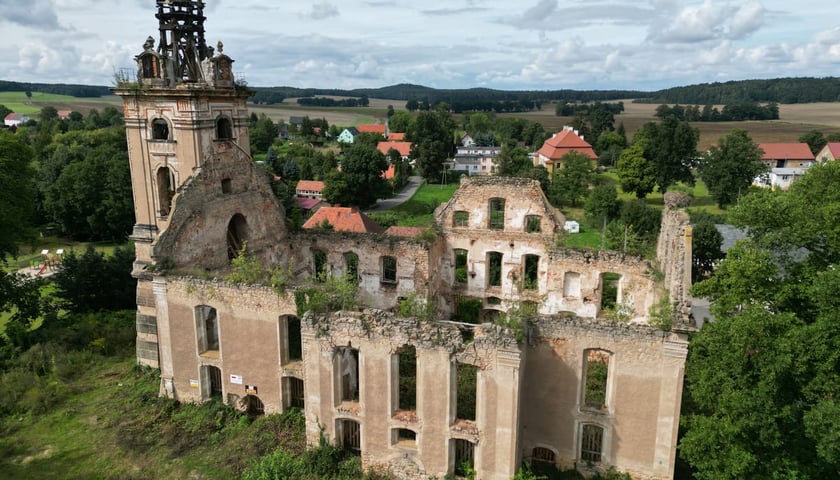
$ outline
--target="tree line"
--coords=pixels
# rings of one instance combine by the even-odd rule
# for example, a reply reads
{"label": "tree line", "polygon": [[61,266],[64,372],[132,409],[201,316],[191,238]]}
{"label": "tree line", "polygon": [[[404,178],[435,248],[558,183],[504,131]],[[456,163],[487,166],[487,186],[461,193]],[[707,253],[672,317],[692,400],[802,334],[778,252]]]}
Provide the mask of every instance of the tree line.
{"label": "tree line", "polygon": [[306,106],[329,107],[365,107],[369,105],[369,99],[366,95],[358,98],[335,99],[324,97],[309,97],[299,98],[296,102],[300,105]]}
{"label": "tree line", "polygon": [[760,120],[779,120],[779,109],[778,104],[772,102],[766,105],[762,105],[756,102],[742,101],[726,105],[720,110],[715,106],[709,104],[705,105],[701,109],[700,105],[682,105],[676,104],[672,106],[665,104],[658,106],[655,113],[656,117],[663,119],[668,116],[674,116],[678,119],[693,122],[714,122]]}
{"label": "tree line", "polygon": [[635,97],[638,103],[673,103],[706,105],[707,104],[716,105],[744,102],[772,102],[786,104],[818,102],[833,102],[840,101],[840,78],[836,77],[815,78],[811,77],[787,77],[789,78],[761,79],[707,83],[669,88],[654,92],[642,97]]}
{"label": "tree line", "polygon": [[26,83],[0,80],[0,92],[35,92],[64,95],[87,98],[92,97],[100,97],[110,95],[110,88],[105,86],[97,86],[73,84],[55,84],[33,83]]}

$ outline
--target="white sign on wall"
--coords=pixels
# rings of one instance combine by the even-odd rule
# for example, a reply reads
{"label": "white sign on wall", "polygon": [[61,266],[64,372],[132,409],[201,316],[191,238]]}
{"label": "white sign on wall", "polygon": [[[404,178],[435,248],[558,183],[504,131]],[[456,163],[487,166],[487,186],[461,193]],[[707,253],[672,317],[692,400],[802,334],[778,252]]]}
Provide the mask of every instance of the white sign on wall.
{"label": "white sign on wall", "polygon": [[242,385],[243,383],[243,378],[241,375],[231,374],[230,377],[230,383]]}

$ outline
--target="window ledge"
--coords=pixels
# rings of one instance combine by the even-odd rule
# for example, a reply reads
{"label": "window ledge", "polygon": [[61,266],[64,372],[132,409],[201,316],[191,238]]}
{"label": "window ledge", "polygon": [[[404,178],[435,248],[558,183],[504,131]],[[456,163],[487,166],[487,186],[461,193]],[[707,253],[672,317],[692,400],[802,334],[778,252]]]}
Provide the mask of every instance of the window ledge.
{"label": "window ledge", "polygon": [[335,409],[340,413],[345,414],[357,417],[360,416],[361,411],[361,407],[359,403],[354,401],[342,401]]}
{"label": "window ledge", "polygon": [[199,357],[209,359],[219,359],[220,357],[220,352],[217,350],[209,350],[199,353]]}
{"label": "window ledge", "polygon": [[419,423],[419,418],[418,418],[416,410],[398,410],[392,415],[392,420],[393,420],[405,423]]}

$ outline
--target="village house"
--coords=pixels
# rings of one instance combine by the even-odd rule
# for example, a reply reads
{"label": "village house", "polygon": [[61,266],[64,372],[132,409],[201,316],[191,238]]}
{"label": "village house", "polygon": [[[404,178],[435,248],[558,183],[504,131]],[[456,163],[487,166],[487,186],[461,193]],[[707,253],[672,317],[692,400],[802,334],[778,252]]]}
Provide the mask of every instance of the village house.
{"label": "village house", "polygon": [[451,171],[458,173],[464,173],[470,176],[477,175],[490,175],[495,174],[495,166],[494,159],[501,152],[501,147],[492,146],[488,147],[472,146],[458,146],[453,161]]}
{"label": "village house", "polygon": [[17,127],[29,121],[30,117],[26,115],[22,114],[14,113],[9,113],[4,119],[4,125],[7,127]]}
{"label": "village house", "polygon": [[323,181],[305,180],[301,180],[296,183],[295,195],[299,198],[321,199],[323,195],[322,195],[325,185]]}
{"label": "village house", "polygon": [[799,178],[803,176],[809,167],[815,164],[816,160],[807,143],[796,142],[788,143],[759,143],[759,148],[763,151],[762,162],[769,168],[769,172],[763,174],[754,181],[755,185],[786,190]]}
{"label": "village house", "polygon": [[837,160],[840,156],[840,142],[829,142],[816,154],[815,159],[819,164],[823,164],[828,162]]}
{"label": "village house", "polygon": [[[249,150],[247,90],[233,86],[232,61],[219,47],[212,53],[204,43],[202,1],[157,1],[161,50],[150,36],[137,58],[138,83],[119,83],[113,92],[123,98],[136,219],[132,236],[136,253],[132,274],[137,278],[137,363],[160,369],[160,394],[187,403],[217,398],[255,416],[300,407],[305,417],[308,444],[316,445],[320,436],[361,457],[362,466],[385,465],[398,479],[425,480],[463,473],[465,464],[484,480],[510,480],[525,460],[548,462],[592,474],[613,467],[639,480],[673,478],[688,333],[694,330],[687,316],[691,258],[691,229],[687,214],[666,194],[656,262],[616,252],[570,249],[558,242],[566,219],[549,204],[536,180],[485,176],[465,178],[450,200],[434,210],[434,226],[420,233],[397,230],[386,236],[356,210],[321,208],[308,220],[320,228],[292,231],[264,171],[253,163]],[[288,272],[286,289],[195,278],[190,272],[210,272],[210,277],[223,280],[244,248],[261,269]],[[302,286],[332,277],[351,285],[357,305],[328,311],[311,308]],[[674,324],[657,324],[648,312],[664,299],[675,311]]]}
{"label": "village house", "polygon": [[567,126],[544,142],[543,146],[538,150],[534,156],[534,166],[543,166],[552,174],[556,168],[561,167],[561,160],[564,155],[574,152],[584,155],[594,161],[598,158],[591,145],[582,138],[577,131]]}
{"label": "village house", "polygon": [[355,138],[361,132],[355,127],[348,127],[343,129],[337,138],[337,141],[341,143],[351,144],[354,142]]}

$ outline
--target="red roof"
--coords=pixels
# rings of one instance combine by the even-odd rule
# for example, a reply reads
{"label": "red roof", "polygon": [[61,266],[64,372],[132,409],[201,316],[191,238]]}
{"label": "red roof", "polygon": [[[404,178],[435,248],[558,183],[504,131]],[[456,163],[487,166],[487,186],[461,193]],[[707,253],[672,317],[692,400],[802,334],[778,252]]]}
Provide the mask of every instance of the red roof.
{"label": "red roof", "polygon": [[393,164],[389,164],[389,167],[383,172],[382,177],[386,179],[387,180],[393,179],[395,175],[395,165]]}
{"label": "red roof", "polygon": [[325,221],[332,225],[335,231],[341,231],[363,233],[383,233],[384,229],[363,213],[354,207],[322,207],[315,212],[303,225],[303,229],[317,229]]}
{"label": "red roof", "polygon": [[391,132],[388,137],[390,141],[404,141],[406,133],[402,132]]}
{"label": "red roof", "polygon": [[387,141],[383,142],[379,142],[377,145],[377,149],[382,153],[387,156],[390,149],[394,149],[398,151],[402,157],[406,157],[410,156],[410,152],[412,144],[411,142],[399,141]]}
{"label": "red roof", "polygon": [[307,191],[322,192],[324,188],[324,182],[320,181],[304,180],[300,180],[297,184],[296,191],[305,190]]}
{"label": "red roof", "polygon": [[808,144],[804,143],[760,143],[759,146],[764,152],[761,160],[814,160],[814,156],[810,150]]}
{"label": "red roof", "polygon": [[552,163],[558,160],[565,155],[573,151],[583,154],[592,159],[598,159],[591,145],[581,138],[572,129],[564,129],[545,141],[545,142],[537,153],[547,158],[546,163]]}
{"label": "red roof", "polygon": [[366,124],[362,125],[359,125],[355,128],[361,133],[376,133],[380,134],[385,135],[386,131],[386,125],[382,124]]}
{"label": "red roof", "polygon": [[390,236],[407,237],[416,237],[421,234],[425,229],[421,227],[391,226],[385,232],[385,234]]}
{"label": "red roof", "polygon": [[827,145],[833,157],[836,159],[840,156],[840,142],[828,142]]}
{"label": "red roof", "polygon": [[310,210],[319,204],[327,205],[323,200],[316,198],[308,198],[296,197],[295,200],[298,205],[301,209],[306,211]]}

